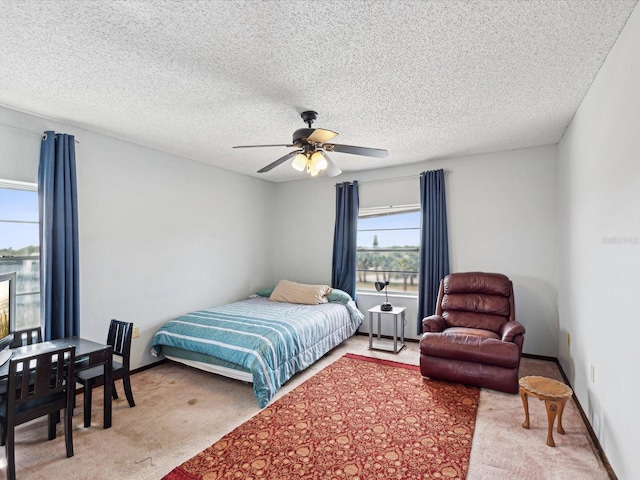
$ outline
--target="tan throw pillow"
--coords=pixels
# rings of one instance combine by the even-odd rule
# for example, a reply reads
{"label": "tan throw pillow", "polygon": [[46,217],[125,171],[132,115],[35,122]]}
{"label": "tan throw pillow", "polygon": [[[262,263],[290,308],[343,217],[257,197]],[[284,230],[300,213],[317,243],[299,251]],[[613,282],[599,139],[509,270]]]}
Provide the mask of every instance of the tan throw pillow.
{"label": "tan throw pillow", "polygon": [[302,284],[286,280],[281,280],[277,285],[270,296],[270,300],[281,302],[313,305],[328,302],[326,295],[333,290],[327,285],[316,285]]}

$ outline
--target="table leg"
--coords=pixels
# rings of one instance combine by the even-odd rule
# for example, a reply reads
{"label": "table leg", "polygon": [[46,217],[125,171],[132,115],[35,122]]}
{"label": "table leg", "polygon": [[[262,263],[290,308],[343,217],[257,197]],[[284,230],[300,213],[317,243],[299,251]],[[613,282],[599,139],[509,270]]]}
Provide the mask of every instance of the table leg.
{"label": "table leg", "polygon": [[562,434],[566,433],[562,425],[562,416],[566,400],[564,400],[559,402],[558,414],[557,419],[558,417],[557,424],[557,429],[558,433]]}
{"label": "table leg", "polygon": [[377,316],[378,323],[377,328],[378,328],[377,333],[377,339],[380,340],[381,338],[381,313],[378,313]]}
{"label": "table leg", "polygon": [[530,426],[529,419],[528,398],[526,393],[523,388],[520,388],[520,391],[519,391],[523,406],[525,414],[525,420],[522,425],[522,427],[528,429]]}
{"label": "table leg", "polygon": [[373,313],[371,312],[369,312],[369,349],[372,349],[373,333],[372,329],[373,327]]}
{"label": "table leg", "polygon": [[405,321],[405,313],[404,310],[401,314],[401,346],[404,346],[404,339]]}
{"label": "table leg", "polygon": [[394,326],[393,345],[393,349],[394,353],[398,353],[397,342],[397,336],[398,324],[397,326],[398,319],[398,315],[394,315]]}
{"label": "table leg", "polygon": [[113,374],[112,370],[113,366],[112,355],[112,349],[108,349],[105,360],[106,360],[104,371],[105,378],[104,379],[104,416],[103,423],[105,429],[112,427],[112,400]]}
{"label": "table leg", "polygon": [[547,445],[550,446],[555,447],[555,445],[552,434],[553,432],[553,425],[558,412],[558,404],[559,402],[555,401],[545,400],[545,406],[547,411],[548,421],[548,426]]}

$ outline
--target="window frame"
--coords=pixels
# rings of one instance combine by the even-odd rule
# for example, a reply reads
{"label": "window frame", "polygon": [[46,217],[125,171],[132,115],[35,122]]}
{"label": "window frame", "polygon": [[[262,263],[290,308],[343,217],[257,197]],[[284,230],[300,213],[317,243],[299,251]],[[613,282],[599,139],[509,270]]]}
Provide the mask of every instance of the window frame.
{"label": "window frame", "polygon": [[[414,246],[376,247],[378,246],[366,247],[357,246],[356,251],[357,260],[356,273],[356,290],[358,294],[375,294],[379,292],[374,288],[363,288],[361,279],[366,278],[367,273],[364,273],[365,277],[360,276],[363,272],[374,273],[376,277],[374,281],[384,281],[389,279],[392,283],[387,287],[389,295],[418,297],[418,286],[413,281],[419,279],[420,240],[418,235],[418,245]],[[420,231],[420,220],[416,226],[371,229],[367,228],[360,228],[360,220],[367,218],[401,215],[407,213],[420,213],[420,204],[412,204],[409,205],[360,208],[358,219],[358,237],[361,232],[370,232],[391,231],[396,232],[404,230]],[[358,256],[362,253],[372,253],[393,254],[397,253],[413,255],[415,263],[410,265],[416,270],[405,270],[394,269],[376,270],[362,269]],[[404,279],[404,286],[400,288],[393,288],[393,285],[401,284]],[[411,290],[407,290],[407,278],[410,282]],[[399,282],[392,282],[394,276],[396,280],[400,279]],[[403,279],[402,274],[407,275]]]}

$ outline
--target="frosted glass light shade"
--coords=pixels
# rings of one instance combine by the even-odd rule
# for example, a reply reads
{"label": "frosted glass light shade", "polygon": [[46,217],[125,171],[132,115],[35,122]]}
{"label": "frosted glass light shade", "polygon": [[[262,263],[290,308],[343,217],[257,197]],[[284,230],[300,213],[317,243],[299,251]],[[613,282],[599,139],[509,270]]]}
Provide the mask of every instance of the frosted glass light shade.
{"label": "frosted glass light shade", "polygon": [[292,163],[292,167],[298,171],[302,172],[305,168],[307,163],[307,158],[304,154],[300,153],[296,155]]}
{"label": "frosted glass light shade", "polygon": [[328,163],[324,156],[322,152],[318,151],[314,153],[313,153],[311,157],[311,160],[314,167],[318,170],[323,170],[327,168],[328,164]]}
{"label": "frosted glass light shade", "polygon": [[310,158],[307,163],[307,172],[310,176],[314,177],[318,175],[319,171],[319,170],[314,164],[313,160]]}

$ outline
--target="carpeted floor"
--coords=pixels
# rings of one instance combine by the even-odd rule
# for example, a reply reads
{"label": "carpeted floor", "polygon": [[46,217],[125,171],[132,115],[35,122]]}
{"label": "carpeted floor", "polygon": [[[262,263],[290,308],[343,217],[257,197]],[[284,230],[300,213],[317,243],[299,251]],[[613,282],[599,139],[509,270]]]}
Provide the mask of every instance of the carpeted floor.
{"label": "carpeted floor", "polygon": [[[90,428],[83,428],[80,396],[74,418],[74,457],[66,459],[61,425],[56,440],[46,441],[46,422],[43,418],[18,427],[16,437],[17,479],[41,480],[48,479],[122,479],[133,480],[160,479],[174,468],[208,447],[260,411],[250,385],[203,372],[173,363],[167,363],[136,374],[131,378],[137,407],[129,408],[123,396],[114,402],[113,428],[102,430],[101,391],[94,392],[93,422]],[[530,398],[531,429],[521,428],[524,417],[520,396],[485,390],[481,390],[467,479],[533,479],[538,480],[605,479],[609,478],[588,435],[586,428],[573,401],[568,402],[563,415],[564,436],[554,432],[555,448],[546,446],[546,413],[543,402]],[[292,378],[274,398],[279,398],[347,352],[418,365],[418,344],[412,343],[397,355],[368,350],[368,337],[356,336],[345,342],[311,367]],[[562,379],[555,363],[523,358],[521,376],[536,374]],[[0,479],[6,478],[4,456],[0,460]]]}

